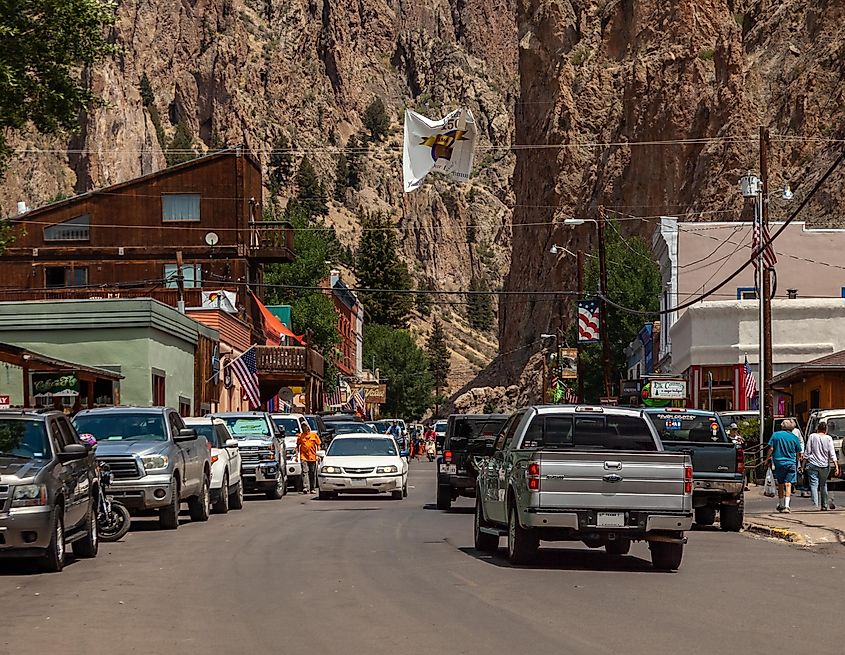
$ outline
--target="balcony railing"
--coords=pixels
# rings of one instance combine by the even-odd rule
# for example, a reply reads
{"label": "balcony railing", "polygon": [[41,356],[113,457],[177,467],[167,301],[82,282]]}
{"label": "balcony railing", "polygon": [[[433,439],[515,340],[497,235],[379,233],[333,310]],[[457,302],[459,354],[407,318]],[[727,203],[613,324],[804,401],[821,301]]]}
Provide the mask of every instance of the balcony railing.
{"label": "balcony railing", "polygon": [[[179,292],[174,288],[61,288],[18,290],[6,290],[0,289],[0,301],[57,300],[114,299],[151,298],[174,307],[178,306]],[[186,288],[183,293],[186,307],[202,307],[202,294],[203,288]],[[206,291],[219,289],[209,287]]]}
{"label": "balcony railing", "polygon": [[303,346],[256,346],[256,361],[259,374],[302,376],[308,375],[323,378],[324,362],[322,355],[313,349]]}
{"label": "balcony railing", "polygon": [[293,260],[293,226],[287,221],[256,221],[249,224],[249,251],[247,256],[260,261],[269,262],[287,262]]}

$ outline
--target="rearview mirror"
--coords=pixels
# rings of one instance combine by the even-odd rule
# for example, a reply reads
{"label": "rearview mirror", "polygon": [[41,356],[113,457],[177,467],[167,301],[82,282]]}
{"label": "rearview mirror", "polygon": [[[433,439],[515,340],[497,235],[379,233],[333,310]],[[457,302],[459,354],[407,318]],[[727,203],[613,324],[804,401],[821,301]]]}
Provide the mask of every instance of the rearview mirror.
{"label": "rearview mirror", "polygon": [[65,463],[72,461],[83,459],[88,456],[89,450],[84,444],[69,444],[60,452],[57,455],[60,462]]}
{"label": "rearview mirror", "polygon": [[326,455],[326,451],[324,450],[317,450],[317,456],[320,458],[324,458]]}
{"label": "rearview mirror", "polygon": [[238,447],[238,440],[236,439],[227,439],[225,443],[226,448]]}
{"label": "rearview mirror", "polygon": [[179,430],[178,435],[174,440],[177,442],[182,442],[194,440],[198,437],[196,430],[192,428],[183,428]]}

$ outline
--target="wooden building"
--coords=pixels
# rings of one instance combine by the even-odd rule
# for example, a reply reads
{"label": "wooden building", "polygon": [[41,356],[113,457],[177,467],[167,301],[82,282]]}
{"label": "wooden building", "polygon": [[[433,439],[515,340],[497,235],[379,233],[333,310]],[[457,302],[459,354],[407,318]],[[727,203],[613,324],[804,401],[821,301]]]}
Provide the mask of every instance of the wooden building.
{"label": "wooden building", "polygon": [[816,409],[832,409],[845,408],[845,351],[840,351],[797,366],[774,377],[771,382],[776,400],[776,414],[783,416],[796,416],[804,424],[810,411]]}

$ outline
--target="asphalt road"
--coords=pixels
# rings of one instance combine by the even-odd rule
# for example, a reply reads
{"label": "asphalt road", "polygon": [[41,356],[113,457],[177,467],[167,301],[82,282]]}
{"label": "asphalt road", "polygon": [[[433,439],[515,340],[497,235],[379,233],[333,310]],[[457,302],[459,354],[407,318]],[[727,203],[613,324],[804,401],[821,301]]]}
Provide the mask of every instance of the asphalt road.
{"label": "asphalt road", "polygon": [[613,652],[644,653],[810,652],[817,655],[842,653],[842,584],[845,579],[845,556],[804,551],[782,543],[714,530],[692,532],[679,573],[653,572],[645,545],[635,544],[629,556],[617,558],[576,545],[552,545],[541,550],[538,565],[521,569],[509,567],[503,556],[485,556],[472,549],[472,502],[462,499],[449,514],[433,509],[433,464],[413,462],[409,497],[402,501],[374,498],[321,501],[292,493],[281,501],[251,500],[242,511],[212,517],[207,524],[184,523],[176,533],[159,531],[154,521],[139,521],[123,542],[103,545],[97,560],[71,562],[61,574],[22,573],[19,565],[3,564],[0,570],[0,654],[86,653],[279,653],[310,654],[551,653],[558,655]]}

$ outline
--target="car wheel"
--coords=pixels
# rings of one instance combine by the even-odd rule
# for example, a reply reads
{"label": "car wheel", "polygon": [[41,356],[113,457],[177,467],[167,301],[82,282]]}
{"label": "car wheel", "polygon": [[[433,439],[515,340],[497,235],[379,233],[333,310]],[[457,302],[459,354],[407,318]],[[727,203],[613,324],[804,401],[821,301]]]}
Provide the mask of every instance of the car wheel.
{"label": "car wheel", "polygon": [[272,490],[266,492],[266,497],[271,500],[277,500],[282,498],[284,493],[284,487],[285,485],[284,478],[280,473],[276,485]]}
{"label": "car wheel", "polygon": [[224,474],[223,483],[219,500],[214,504],[213,509],[214,513],[227,514],[230,508],[229,483],[229,479],[228,474]]}
{"label": "car wheel", "polygon": [[408,489],[407,482],[403,485],[402,492],[403,497],[407,497],[408,495]]}
{"label": "car wheel", "polygon": [[237,484],[236,490],[230,497],[229,501],[229,505],[231,509],[239,510],[243,508],[244,504],[244,497],[243,482],[239,481]]}
{"label": "car wheel", "polygon": [[63,511],[62,507],[58,506],[55,513],[52,529],[52,535],[51,540],[41,560],[41,567],[46,572],[59,572],[63,569],[65,557],[65,545],[63,519],[61,515]]}
{"label": "car wheel", "polygon": [[204,475],[202,486],[199,494],[189,499],[188,503],[190,516],[192,521],[203,522],[208,521],[210,514],[210,486],[208,477]]}
{"label": "car wheel", "polygon": [[436,502],[438,510],[450,510],[452,502],[451,491],[450,486],[444,485],[438,485],[437,490],[437,498]]}
{"label": "car wheel", "polygon": [[179,525],[179,511],[180,507],[179,486],[174,480],[171,484],[172,488],[170,505],[159,510],[159,524],[162,529],[171,530],[177,529]]}
{"label": "car wheel", "polygon": [[97,520],[97,512],[92,498],[92,504],[85,519],[87,524],[86,528],[85,537],[72,543],[72,549],[75,556],[81,558],[95,558],[98,552],[99,538]]}
{"label": "car wheel", "polygon": [[631,540],[622,538],[610,541],[605,544],[606,552],[611,555],[618,556],[623,556],[629,553],[631,545]]}
{"label": "car wheel", "polygon": [[744,518],[744,498],[740,498],[738,505],[722,505],[720,509],[720,527],[722,531],[738,532],[743,528]]}
{"label": "car wheel", "polygon": [[716,509],[712,507],[700,507],[695,509],[695,524],[702,526],[711,526],[715,521]]}
{"label": "car wheel", "polygon": [[477,550],[490,553],[494,553],[498,551],[499,541],[499,537],[485,532],[480,531],[482,527],[487,527],[487,523],[483,517],[483,509],[481,505],[481,501],[477,491],[474,521],[474,545]]}
{"label": "car wheel", "polygon": [[677,570],[681,564],[683,553],[683,543],[655,542],[650,542],[649,546],[651,553],[652,563],[655,569],[662,571],[668,571]]}
{"label": "car wheel", "polygon": [[318,492],[318,499],[321,500],[327,500],[332,499],[333,495],[332,493],[320,490]]}
{"label": "car wheel", "polygon": [[391,494],[391,498],[394,500],[402,500],[403,496],[401,489],[396,491],[392,491]]}
{"label": "car wheel", "polygon": [[519,523],[516,509],[512,504],[509,509],[508,519],[508,556],[511,563],[516,565],[527,564],[531,562],[535,558],[539,545],[539,539],[536,532],[522,527]]}

